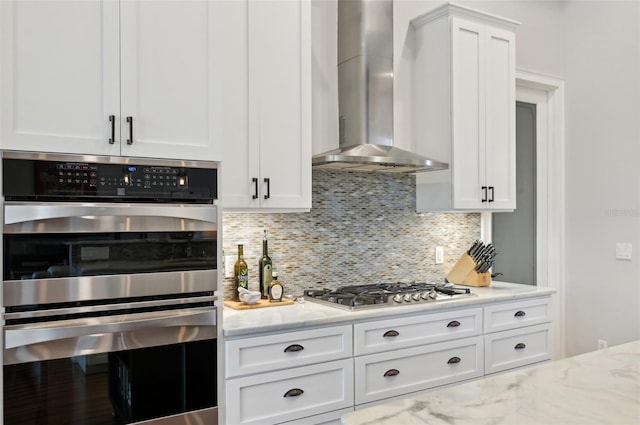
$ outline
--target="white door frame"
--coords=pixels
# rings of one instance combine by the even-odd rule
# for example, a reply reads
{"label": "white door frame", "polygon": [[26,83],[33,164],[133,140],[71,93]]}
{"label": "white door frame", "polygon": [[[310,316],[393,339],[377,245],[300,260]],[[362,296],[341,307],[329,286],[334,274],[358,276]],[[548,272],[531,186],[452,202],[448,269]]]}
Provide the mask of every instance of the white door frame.
{"label": "white door frame", "polygon": [[[565,282],[564,260],[565,232],[564,219],[565,215],[564,190],[565,185],[564,160],[565,147],[564,134],[564,80],[521,70],[516,70],[516,100],[536,105],[537,199],[537,230],[536,241],[537,247],[536,286],[556,289],[553,306],[554,340],[554,358],[563,358],[565,354],[564,316],[565,308],[564,292]],[[491,212],[484,212],[481,218],[481,238],[486,241],[491,241]]]}

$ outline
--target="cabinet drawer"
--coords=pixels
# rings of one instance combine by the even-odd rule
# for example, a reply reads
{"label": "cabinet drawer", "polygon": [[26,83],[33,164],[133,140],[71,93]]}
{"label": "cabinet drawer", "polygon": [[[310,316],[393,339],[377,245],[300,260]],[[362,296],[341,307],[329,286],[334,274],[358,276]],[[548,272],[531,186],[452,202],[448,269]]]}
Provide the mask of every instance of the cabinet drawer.
{"label": "cabinet drawer", "polygon": [[231,340],[225,341],[226,376],[230,377],[294,367],[351,357],[352,353],[352,325],[345,325],[325,328]]}
{"label": "cabinet drawer", "polygon": [[353,403],[353,359],[346,359],[322,364],[290,369],[286,371],[265,373],[257,375],[226,380],[226,411],[227,423],[236,424],[271,424],[294,420],[335,410],[351,407]]}
{"label": "cabinet drawer", "polygon": [[483,341],[482,336],[469,338],[425,346],[411,348],[385,353],[379,353],[355,358],[355,394],[356,404],[366,403],[380,399],[394,396],[482,376],[483,372]]}
{"label": "cabinet drawer", "polygon": [[549,297],[527,300],[491,305],[484,308],[484,333],[489,333],[549,322],[551,321],[551,301]]}
{"label": "cabinet drawer", "polygon": [[482,328],[482,308],[476,308],[438,313],[361,323],[355,323],[354,328],[354,347],[355,355],[369,354],[443,341],[453,339],[480,335]]}
{"label": "cabinet drawer", "polygon": [[523,366],[542,361],[551,359],[552,355],[552,349],[551,324],[545,324],[485,335],[485,375]]}

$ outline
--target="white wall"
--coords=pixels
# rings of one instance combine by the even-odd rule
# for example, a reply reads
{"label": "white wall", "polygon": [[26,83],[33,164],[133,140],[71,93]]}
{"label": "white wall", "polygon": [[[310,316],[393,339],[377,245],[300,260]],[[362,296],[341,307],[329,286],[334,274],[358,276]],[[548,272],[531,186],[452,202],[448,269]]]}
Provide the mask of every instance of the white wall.
{"label": "white wall", "polygon": [[[599,338],[607,340],[610,346],[640,338],[640,73],[640,1],[575,1],[567,4],[566,15],[567,32],[566,43],[566,265],[566,350],[568,355],[594,350]],[[615,242],[633,242],[633,261],[623,261],[615,259]]]}
{"label": "white wall", "polygon": [[[522,22],[517,31],[517,68],[562,78],[566,84],[566,209],[565,353],[571,355],[596,349],[598,339],[604,339],[614,345],[640,338],[640,264],[637,258],[630,261],[615,260],[615,242],[630,242],[634,245],[635,257],[640,256],[640,87],[640,1],[471,1],[458,1],[464,5]],[[402,99],[410,99],[411,61],[411,32],[407,24],[412,18],[440,5],[442,1],[395,0],[395,37],[396,58],[396,120],[396,138],[404,133],[410,138],[411,118]]]}
{"label": "white wall", "polygon": [[[566,91],[566,265],[566,324],[566,354],[571,355],[596,349],[598,339],[604,339],[613,345],[640,338],[640,151],[640,2],[636,0],[564,1],[542,0],[516,1],[453,0],[460,4],[519,21],[521,25],[517,31],[517,68],[565,79]],[[413,141],[411,128],[412,32],[409,25],[410,20],[441,5],[443,1],[417,0],[394,0],[394,103],[395,141],[398,146],[411,149]],[[314,133],[328,129],[329,134],[337,134],[336,109],[315,122]],[[313,0],[317,5],[324,4],[329,21],[323,28],[329,35],[316,32],[316,40],[332,36],[334,0]],[[635,258],[628,262],[614,259],[616,242],[632,242]],[[333,52],[325,49],[315,55],[319,61],[331,60]],[[321,80],[334,90],[332,79],[314,80],[314,91]],[[325,107],[333,102],[330,96],[323,99]],[[314,92],[314,107],[319,107]]]}

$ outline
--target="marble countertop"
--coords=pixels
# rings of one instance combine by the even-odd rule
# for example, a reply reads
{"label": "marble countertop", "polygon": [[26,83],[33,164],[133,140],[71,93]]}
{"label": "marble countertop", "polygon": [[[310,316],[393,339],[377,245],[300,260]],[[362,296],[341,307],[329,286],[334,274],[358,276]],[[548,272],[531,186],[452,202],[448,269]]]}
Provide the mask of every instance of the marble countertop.
{"label": "marble countertop", "polygon": [[555,293],[555,289],[503,282],[492,282],[491,286],[485,287],[472,287],[471,291],[475,296],[452,298],[451,300],[411,305],[404,305],[391,308],[375,308],[356,311],[348,311],[311,302],[297,303],[290,305],[244,310],[236,310],[226,306],[223,311],[223,333],[225,337],[231,337],[314,326],[317,326],[396,316],[422,312],[430,312],[454,308],[471,307],[492,302],[506,301],[548,295]]}
{"label": "marble countertop", "polygon": [[424,392],[344,415],[341,422],[345,425],[395,425],[428,424],[432,425],[533,424],[635,424],[640,424],[640,340],[622,345],[479,380],[440,390]]}

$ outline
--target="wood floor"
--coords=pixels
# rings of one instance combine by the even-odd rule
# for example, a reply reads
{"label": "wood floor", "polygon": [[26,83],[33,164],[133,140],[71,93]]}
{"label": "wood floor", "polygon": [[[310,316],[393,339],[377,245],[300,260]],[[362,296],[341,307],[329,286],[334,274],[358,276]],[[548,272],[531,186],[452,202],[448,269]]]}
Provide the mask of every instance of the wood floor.
{"label": "wood floor", "polygon": [[85,374],[79,366],[70,359],[63,359],[39,363],[29,363],[4,367],[4,425],[111,425],[122,423],[113,418],[111,405],[108,395],[108,373]]}

